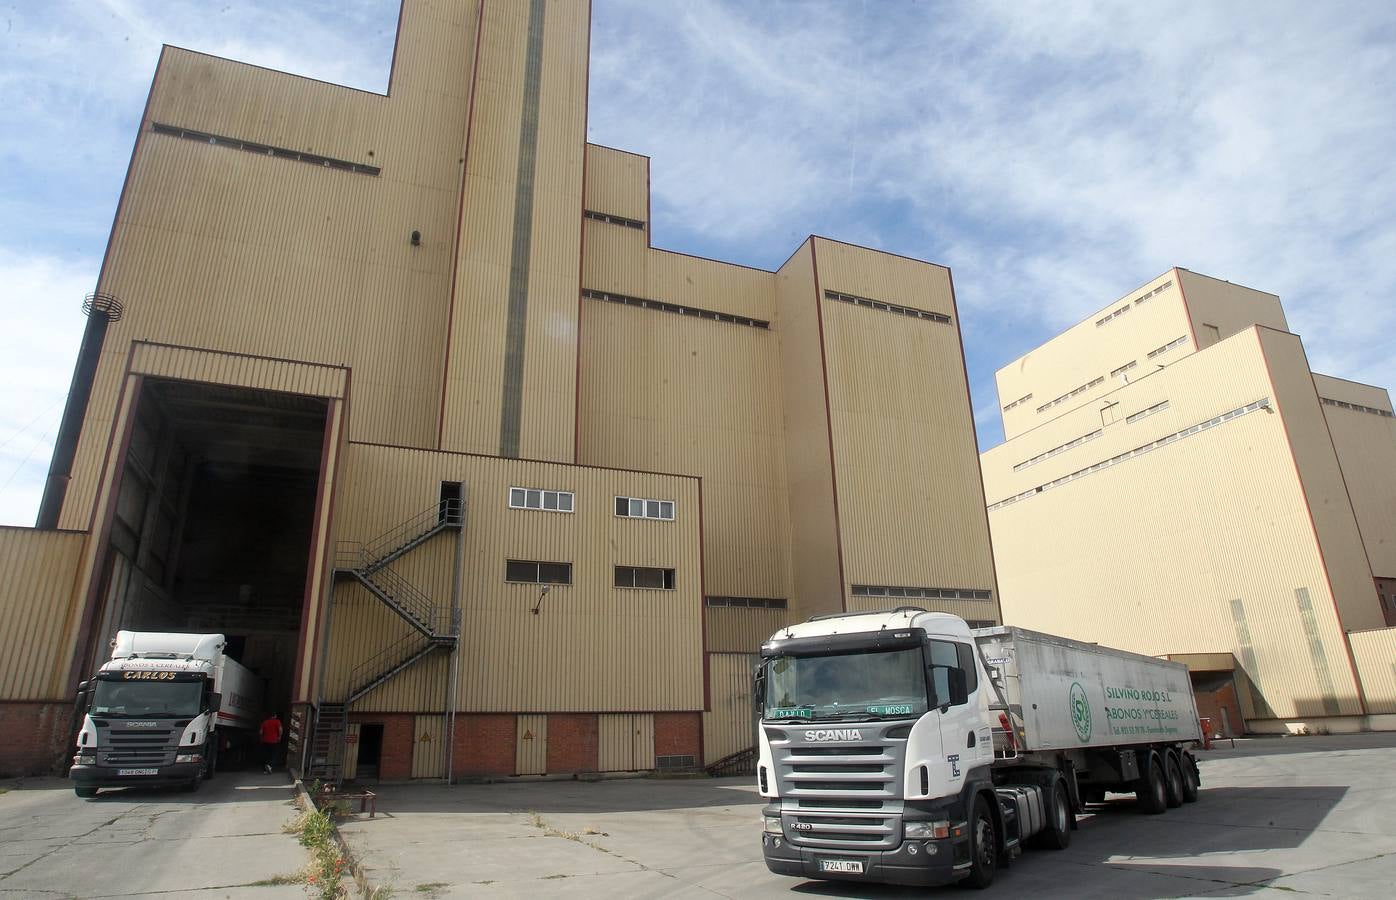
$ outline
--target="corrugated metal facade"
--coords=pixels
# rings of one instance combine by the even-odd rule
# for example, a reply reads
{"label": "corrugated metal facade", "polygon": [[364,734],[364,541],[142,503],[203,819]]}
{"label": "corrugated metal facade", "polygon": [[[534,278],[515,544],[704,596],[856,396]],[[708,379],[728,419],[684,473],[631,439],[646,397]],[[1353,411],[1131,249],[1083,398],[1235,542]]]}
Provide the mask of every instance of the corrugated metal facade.
{"label": "corrugated metal facade", "polygon": [[1350,632],[1349,637],[1354,658],[1364,689],[1370,714],[1396,714],[1396,628],[1385,628],[1374,630]]}
{"label": "corrugated metal facade", "polygon": [[[435,504],[442,481],[463,482],[466,505],[460,599],[463,623],[460,650],[458,709],[476,712],[650,710],[702,709],[702,606],[697,479],[606,469],[359,444],[350,444],[336,514],[336,540],[364,542]],[[353,667],[406,632],[406,625],[354,584],[341,582],[335,593],[326,697],[344,697]],[[354,706],[354,711],[430,711],[442,708],[448,657],[443,652],[405,672]],[[393,564],[393,569],[440,604],[451,604],[454,542],[447,532]],[[572,585],[552,585],[540,601],[542,585],[506,583],[505,566],[508,559],[572,563]],[[575,513],[508,508],[509,487],[527,487],[575,492]],[[676,571],[673,591],[614,587],[614,566],[670,567]],[[673,499],[676,519],[671,522],[616,517],[614,499],[617,495]]]}
{"label": "corrugated metal facade", "polygon": [[344,398],[349,370],[339,367],[325,366],[199,349],[135,341],[132,345],[131,373],[329,398]]}
{"label": "corrugated metal facade", "polygon": [[1314,379],[1325,419],[1360,528],[1365,548],[1374,576],[1387,578],[1396,577],[1396,417],[1391,416],[1392,404],[1387,390],[1315,374]]}
{"label": "corrugated metal facade", "polygon": [[[985,539],[984,498],[948,269],[815,238],[845,576],[850,584],[994,590],[993,564]],[[828,290],[949,317],[947,324],[823,298]],[[967,618],[997,619],[992,603],[974,605]],[[966,614],[957,603],[949,611]]]}
{"label": "corrugated metal facade", "polygon": [[19,700],[66,699],[64,649],[72,642],[77,570],[88,534],[73,532],[47,532],[5,527],[0,529],[0,609],[4,610],[5,627],[0,628],[0,697]]}
{"label": "corrugated metal facade", "polygon": [[714,653],[710,655],[709,672],[711,707],[703,716],[703,741],[706,764],[712,764],[733,753],[755,746],[755,712],[753,704],[753,674],[760,657],[753,653]]}
{"label": "corrugated metal facade", "polygon": [[1281,331],[1290,330],[1278,296],[1182,269],[1174,269],[1184,299],[1199,349],[1205,349],[1218,341],[1258,324]]}
{"label": "corrugated metal facade", "polygon": [[711,653],[725,652],[746,653],[756,652],[760,645],[788,622],[788,611],[780,609],[740,607],[708,606],[705,612],[706,620],[707,650]]}
{"label": "corrugated metal facade", "polygon": [[[1302,392],[1308,369],[1296,337],[1254,328],[1151,374],[1030,434],[984,453],[983,465],[1005,622],[1151,654],[1232,652],[1258,691],[1240,697],[1248,719],[1309,717],[1362,712],[1344,638],[1329,578],[1340,595],[1354,596],[1353,560],[1320,552],[1290,442],[1308,441],[1312,451],[1298,461],[1311,495],[1336,505],[1335,463],[1323,463],[1314,439],[1317,402]],[[1013,466],[1081,433],[1099,429],[1098,437],[1015,472]],[[1259,407],[1198,430],[1190,428],[1265,399],[1276,414]],[[1166,444],[1110,464],[1119,455],[1175,434]],[[1103,420],[1101,406],[1118,401],[1124,415]],[[1316,527],[1338,533],[1342,521],[1327,522],[1319,515]],[[1104,467],[1058,484],[1061,479],[1104,462]],[[1021,499],[995,509],[992,504],[1021,495]]]}

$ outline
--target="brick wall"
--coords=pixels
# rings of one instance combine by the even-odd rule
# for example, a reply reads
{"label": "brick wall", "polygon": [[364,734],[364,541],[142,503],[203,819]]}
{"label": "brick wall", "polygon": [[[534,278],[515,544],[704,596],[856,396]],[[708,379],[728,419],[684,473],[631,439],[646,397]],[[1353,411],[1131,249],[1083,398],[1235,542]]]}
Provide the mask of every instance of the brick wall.
{"label": "brick wall", "polygon": [[682,755],[692,755],[697,763],[702,763],[701,733],[701,713],[654,713],[655,756]]}
{"label": "brick wall", "polygon": [[[1245,723],[1234,684],[1228,683],[1216,689],[1195,692],[1199,718],[1211,718],[1211,733],[1227,737],[1240,736],[1245,730]],[[1228,718],[1224,719],[1221,713],[1222,708],[1226,709]],[[1231,734],[1227,733],[1226,722],[1230,723]]]}
{"label": "brick wall", "polygon": [[594,714],[549,714],[548,719],[547,770],[549,774],[564,773],[595,772],[599,768],[598,733],[598,717]]}
{"label": "brick wall", "polygon": [[452,774],[457,777],[469,777],[485,775],[512,775],[515,769],[516,720],[514,714],[458,714],[456,718],[453,749]]}
{"label": "brick wall", "polygon": [[68,702],[12,702],[0,702],[0,777],[45,774],[60,774],[66,770],[65,759],[71,753],[73,704]]}

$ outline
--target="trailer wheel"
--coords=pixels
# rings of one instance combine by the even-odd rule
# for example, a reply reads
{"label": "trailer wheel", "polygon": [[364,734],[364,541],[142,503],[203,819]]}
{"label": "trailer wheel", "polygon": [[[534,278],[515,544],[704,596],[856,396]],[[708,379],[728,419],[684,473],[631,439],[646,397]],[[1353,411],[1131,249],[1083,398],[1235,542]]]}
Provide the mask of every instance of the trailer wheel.
{"label": "trailer wheel", "polygon": [[969,874],[960,882],[965,886],[976,889],[985,889],[992,884],[998,863],[998,837],[994,819],[984,798],[981,794],[974,801],[970,832],[971,841],[970,848],[971,865]]}
{"label": "trailer wheel", "polygon": [[98,788],[91,786],[85,786],[79,785],[74,787],[75,794],[78,798],[87,799],[91,799],[96,797],[98,792]]}
{"label": "trailer wheel", "polygon": [[1071,835],[1071,826],[1074,816],[1071,810],[1070,803],[1065,783],[1060,777],[1053,781],[1046,811],[1047,825],[1033,840],[1033,846],[1055,850],[1065,849],[1070,845]]}
{"label": "trailer wheel", "polygon": [[1185,797],[1185,787],[1184,778],[1177,754],[1170,749],[1165,756],[1166,798],[1168,808],[1177,808],[1183,804]]}
{"label": "trailer wheel", "polygon": [[1166,778],[1161,760],[1157,753],[1150,753],[1144,773],[1136,784],[1135,791],[1140,808],[1147,814],[1161,814],[1168,808]]}
{"label": "trailer wheel", "polygon": [[1183,781],[1183,799],[1185,803],[1195,802],[1199,799],[1200,789],[1200,779],[1195,760],[1189,756],[1185,755],[1181,762]]}

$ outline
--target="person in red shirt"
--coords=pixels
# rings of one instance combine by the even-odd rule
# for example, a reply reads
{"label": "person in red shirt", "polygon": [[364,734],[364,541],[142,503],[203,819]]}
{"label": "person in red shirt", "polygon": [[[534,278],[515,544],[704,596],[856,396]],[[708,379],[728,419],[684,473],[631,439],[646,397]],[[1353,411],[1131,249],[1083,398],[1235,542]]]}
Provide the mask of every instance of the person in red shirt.
{"label": "person in red shirt", "polygon": [[260,726],[260,747],[264,771],[270,774],[282,736],[283,729],[277,713],[274,711],[269,713]]}

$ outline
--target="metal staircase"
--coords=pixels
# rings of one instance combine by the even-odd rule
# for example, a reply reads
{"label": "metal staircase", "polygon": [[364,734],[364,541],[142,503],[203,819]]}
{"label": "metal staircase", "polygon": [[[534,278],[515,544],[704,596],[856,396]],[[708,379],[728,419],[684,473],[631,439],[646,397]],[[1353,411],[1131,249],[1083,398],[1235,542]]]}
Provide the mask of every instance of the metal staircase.
{"label": "metal staircase", "polygon": [[338,784],[341,779],[345,736],[349,706],[419,661],[438,651],[454,652],[458,644],[461,625],[459,608],[439,603],[390,567],[392,563],[441,534],[453,531],[460,541],[464,523],[463,499],[445,499],[367,543],[339,541],[334,572],[336,580],[356,582],[411,627],[412,631],[354,667],[349,678],[350,689],[340,702],[322,702],[317,709],[307,776]]}

